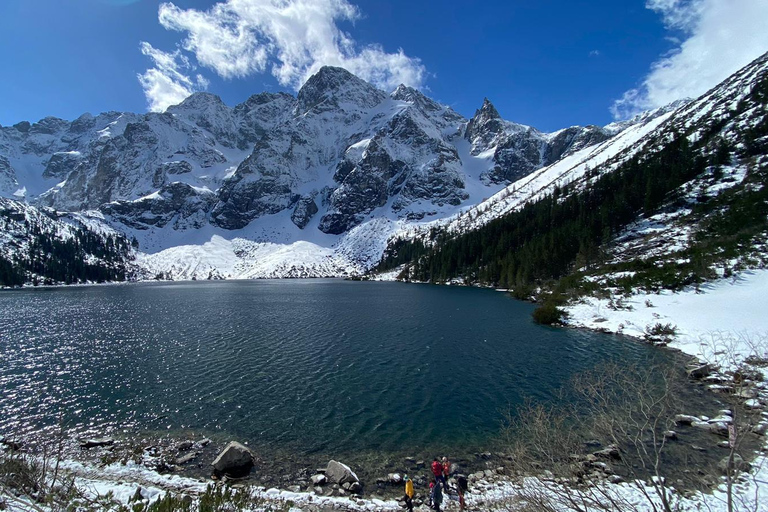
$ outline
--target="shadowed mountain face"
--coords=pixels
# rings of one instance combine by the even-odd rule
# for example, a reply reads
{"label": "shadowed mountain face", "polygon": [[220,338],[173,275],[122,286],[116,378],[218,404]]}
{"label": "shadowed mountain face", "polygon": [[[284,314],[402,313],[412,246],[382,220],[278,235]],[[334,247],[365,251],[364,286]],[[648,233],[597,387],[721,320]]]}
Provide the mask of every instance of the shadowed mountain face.
{"label": "shadowed mountain face", "polygon": [[[161,229],[188,230],[210,225],[227,230],[244,228],[257,218],[287,212],[297,231],[314,228],[328,234],[343,234],[369,217],[413,219],[440,218],[499,190],[502,186],[577,149],[607,139],[609,133],[598,127],[574,127],[549,135],[529,127],[502,120],[488,99],[471,121],[413,89],[401,85],[389,95],[341,68],[324,67],[303,86],[297,95],[261,93],[231,109],[212,93],[197,93],[161,114],[105,113],[94,116],[86,114],[71,122],[52,118],[0,128],[0,195],[66,211],[101,210],[112,224],[140,231]],[[474,198],[469,190],[480,190]]]}

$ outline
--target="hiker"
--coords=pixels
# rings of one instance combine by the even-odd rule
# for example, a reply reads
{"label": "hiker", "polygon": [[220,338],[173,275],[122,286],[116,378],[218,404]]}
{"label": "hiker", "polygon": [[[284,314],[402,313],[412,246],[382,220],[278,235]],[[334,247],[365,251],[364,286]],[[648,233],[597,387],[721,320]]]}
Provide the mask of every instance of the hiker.
{"label": "hiker", "polygon": [[435,479],[436,483],[442,483],[443,487],[445,487],[446,483],[445,477],[443,473],[443,467],[439,460],[436,458],[432,461],[431,469]]}
{"label": "hiker", "polygon": [[433,489],[433,496],[432,500],[434,508],[437,512],[440,512],[440,507],[442,503],[443,499],[443,495],[442,493],[441,486],[436,482]]}
{"label": "hiker", "polygon": [[451,464],[448,460],[447,457],[442,457],[442,465],[444,481],[447,483],[448,478],[450,477],[451,471]]}
{"label": "hiker", "polygon": [[465,504],[464,495],[468,489],[468,481],[465,475],[458,475],[457,480],[457,486],[459,501],[459,510],[461,511],[465,510]]}
{"label": "hiker", "polygon": [[413,482],[407,475],[404,477],[405,483],[405,500],[406,508],[409,512],[413,512],[413,503],[414,491]]}
{"label": "hiker", "polygon": [[436,485],[436,482],[433,478],[430,482],[429,487],[429,494],[428,505],[430,509],[433,508],[434,489]]}

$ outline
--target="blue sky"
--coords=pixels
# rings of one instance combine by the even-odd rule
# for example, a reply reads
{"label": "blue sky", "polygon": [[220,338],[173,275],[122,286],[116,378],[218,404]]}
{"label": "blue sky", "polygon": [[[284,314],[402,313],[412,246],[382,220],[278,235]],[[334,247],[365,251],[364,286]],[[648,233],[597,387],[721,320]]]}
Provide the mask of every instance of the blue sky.
{"label": "blue sky", "polygon": [[158,0],[2,0],[0,7],[0,125],[52,115],[72,120],[84,112],[158,110],[195,90],[209,90],[232,106],[261,91],[294,91],[321,64],[341,64],[387,90],[404,80],[469,118],[488,96],[504,118],[550,131],[576,124],[604,124],[642,109],[700,93],[768,49],[766,0],[483,1],[265,0],[177,0],[161,8]]}

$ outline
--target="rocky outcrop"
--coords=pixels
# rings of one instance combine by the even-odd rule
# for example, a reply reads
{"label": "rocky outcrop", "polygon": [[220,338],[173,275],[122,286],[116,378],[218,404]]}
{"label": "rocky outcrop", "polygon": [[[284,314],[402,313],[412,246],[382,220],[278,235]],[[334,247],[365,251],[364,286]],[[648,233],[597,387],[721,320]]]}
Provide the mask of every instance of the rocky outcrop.
{"label": "rocky outcrop", "polygon": [[319,211],[313,197],[309,196],[304,196],[298,200],[291,215],[291,219],[294,224],[301,229],[305,227],[314,215]]}
{"label": "rocky outcrop", "polygon": [[80,165],[83,159],[82,154],[76,151],[70,152],[58,152],[53,154],[50,158],[43,173],[44,178],[64,179],[65,178]]}
{"label": "rocky outcrop", "polygon": [[206,214],[212,209],[216,201],[216,195],[209,190],[197,189],[180,181],[164,185],[157,193],[135,201],[120,201],[108,203],[103,206],[102,211],[114,220],[136,229],[145,230],[154,227],[162,228],[172,222],[175,229],[200,228],[207,222]]}
{"label": "rocky outcrop", "polygon": [[7,157],[0,155],[0,192],[4,191],[8,194],[12,194],[18,187],[15,171],[11,165]]}
{"label": "rocky outcrop", "polygon": [[212,463],[214,474],[218,476],[225,475],[236,477],[245,475],[250,471],[254,464],[254,457],[251,451],[245,446],[233,440],[227,445]]}

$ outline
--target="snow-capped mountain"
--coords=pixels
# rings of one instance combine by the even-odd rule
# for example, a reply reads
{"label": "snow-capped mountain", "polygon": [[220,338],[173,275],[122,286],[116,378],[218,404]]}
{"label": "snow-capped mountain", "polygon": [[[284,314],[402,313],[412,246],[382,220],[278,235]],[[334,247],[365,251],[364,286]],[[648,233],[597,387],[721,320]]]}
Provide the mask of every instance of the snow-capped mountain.
{"label": "snow-capped mountain", "polygon": [[[572,127],[549,134],[502,119],[487,99],[471,120],[403,85],[388,95],[341,68],[325,67],[307,81],[297,95],[260,93],[231,109],[212,93],[197,93],[163,113],[138,114],[110,112],[95,116],[85,114],[73,122],[52,118],[0,128],[0,195],[63,211],[99,210],[108,224],[138,240],[141,251],[153,254],[174,247],[199,247],[217,236],[229,241],[240,239],[254,243],[293,244],[303,241],[315,245],[318,255],[330,250],[344,260],[326,268],[366,270],[381,256],[367,246],[382,247],[388,236],[403,226],[449,218],[538,169],[608,139],[626,127]],[[633,128],[653,121],[651,116],[626,125]],[[242,272],[221,272],[223,276],[247,275]],[[192,273],[170,274],[195,278]]]}

